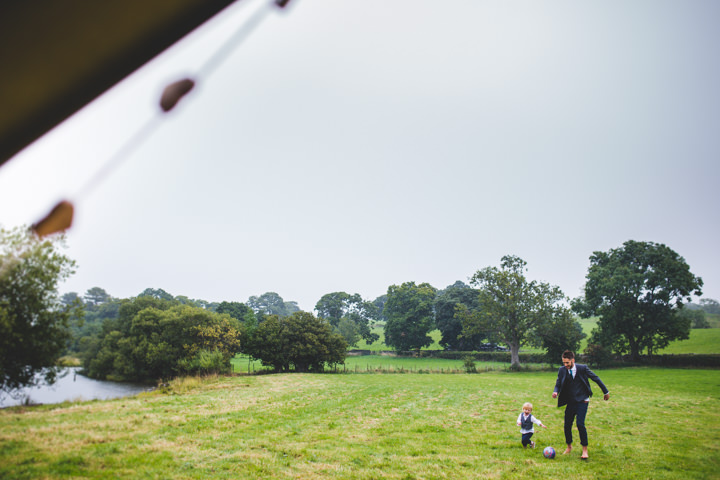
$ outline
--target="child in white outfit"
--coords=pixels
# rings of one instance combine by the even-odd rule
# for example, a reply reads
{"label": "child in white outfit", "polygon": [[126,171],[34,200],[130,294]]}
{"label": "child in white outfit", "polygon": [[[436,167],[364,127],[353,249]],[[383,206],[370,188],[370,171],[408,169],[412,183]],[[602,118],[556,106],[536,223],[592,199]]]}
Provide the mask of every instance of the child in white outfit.
{"label": "child in white outfit", "polygon": [[524,448],[527,448],[528,444],[531,448],[535,448],[535,442],[530,439],[534,433],[534,423],[544,428],[547,428],[542,422],[532,415],[532,411],[533,407],[531,403],[526,403],[522,406],[523,412],[518,416],[517,425],[521,427],[521,432],[522,436],[521,441]]}

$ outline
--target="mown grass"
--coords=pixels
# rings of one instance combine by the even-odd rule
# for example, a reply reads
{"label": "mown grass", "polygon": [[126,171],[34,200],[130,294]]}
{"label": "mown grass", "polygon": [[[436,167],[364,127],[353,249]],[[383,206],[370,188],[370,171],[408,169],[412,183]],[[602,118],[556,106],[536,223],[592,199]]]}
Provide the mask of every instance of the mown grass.
{"label": "mown grass", "polygon": [[0,478],[27,479],[43,478],[224,479],[253,478],[276,479],[516,479],[576,478],[581,479],[717,479],[720,466],[720,420],[717,405],[720,394],[720,371],[637,368],[598,372],[613,393],[609,403],[594,397],[588,417],[591,460],[579,461],[579,451],[547,461],[539,449],[523,451],[515,422],[523,401],[533,402],[535,415],[550,427],[534,435],[539,447],[550,445],[563,449],[562,413],[550,396],[555,378],[555,372],[492,372],[469,375],[410,374],[368,375],[344,374],[290,374],[176,380],[167,389],[131,398],[28,408],[17,407],[0,411]]}

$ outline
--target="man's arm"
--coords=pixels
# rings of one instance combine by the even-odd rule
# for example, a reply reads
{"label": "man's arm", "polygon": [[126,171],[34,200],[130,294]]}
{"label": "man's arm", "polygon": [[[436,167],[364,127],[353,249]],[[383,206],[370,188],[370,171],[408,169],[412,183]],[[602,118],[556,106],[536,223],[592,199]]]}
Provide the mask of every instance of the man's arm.
{"label": "man's arm", "polygon": [[558,394],[561,389],[562,382],[561,381],[561,376],[563,372],[562,371],[564,367],[560,367],[557,378],[553,393],[552,394],[552,398],[557,398]]}
{"label": "man's arm", "polygon": [[609,391],[605,385],[599,377],[588,367],[586,367],[586,372],[588,377],[592,380],[600,387],[604,394],[604,400],[608,400],[609,398]]}

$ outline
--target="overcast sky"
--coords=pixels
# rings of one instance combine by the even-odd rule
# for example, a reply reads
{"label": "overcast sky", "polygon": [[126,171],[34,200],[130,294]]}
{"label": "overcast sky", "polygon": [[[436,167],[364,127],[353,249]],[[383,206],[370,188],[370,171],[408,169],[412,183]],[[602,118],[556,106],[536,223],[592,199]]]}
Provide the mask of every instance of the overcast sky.
{"label": "overcast sky", "polygon": [[[208,301],[243,301],[271,290],[309,311],[326,292],[347,291],[373,300],[391,285],[413,280],[443,288],[487,266],[498,266],[503,255],[516,254],[528,262],[528,278],[560,286],[568,297],[580,296],[592,252],[620,247],[627,239],[664,243],[685,258],[694,274],[703,277],[705,297],[720,299],[719,219],[720,193],[720,28],[720,3],[715,0],[558,1],[408,0],[294,0],[286,11],[273,11],[212,74],[194,76],[215,50],[264,3],[247,0],[230,8],[0,168],[0,224],[6,228],[38,221],[61,197],[75,200],[76,219],[68,235],[66,253],[78,262],[78,271],[60,290],[81,293],[97,285],[119,299],[134,296],[149,287]],[[157,103],[164,86],[187,75],[195,77],[199,86],[108,176],[82,197],[77,193],[143,124],[159,115]]]}

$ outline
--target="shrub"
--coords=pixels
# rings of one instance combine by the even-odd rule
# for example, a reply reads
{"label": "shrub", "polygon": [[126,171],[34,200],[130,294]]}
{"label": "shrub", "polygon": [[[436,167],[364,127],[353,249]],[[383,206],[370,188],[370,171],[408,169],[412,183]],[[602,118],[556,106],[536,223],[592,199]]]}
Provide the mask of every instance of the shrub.
{"label": "shrub", "polygon": [[183,359],[179,361],[180,368],[186,373],[193,375],[199,375],[224,374],[230,372],[230,365],[223,354],[218,350],[211,351],[203,349],[198,352],[195,356],[189,359]]}
{"label": "shrub", "polygon": [[612,360],[612,353],[607,349],[601,345],[593,343],[588,345],[584,351],[585,361],[591,366],[605,366],[609,364]]}
{"label": "shrub", "polygon": [[470,355],[467,355],[463,357],[463,365],[466,372],[467,373],[477,373],[477,370],[474,358]]}

